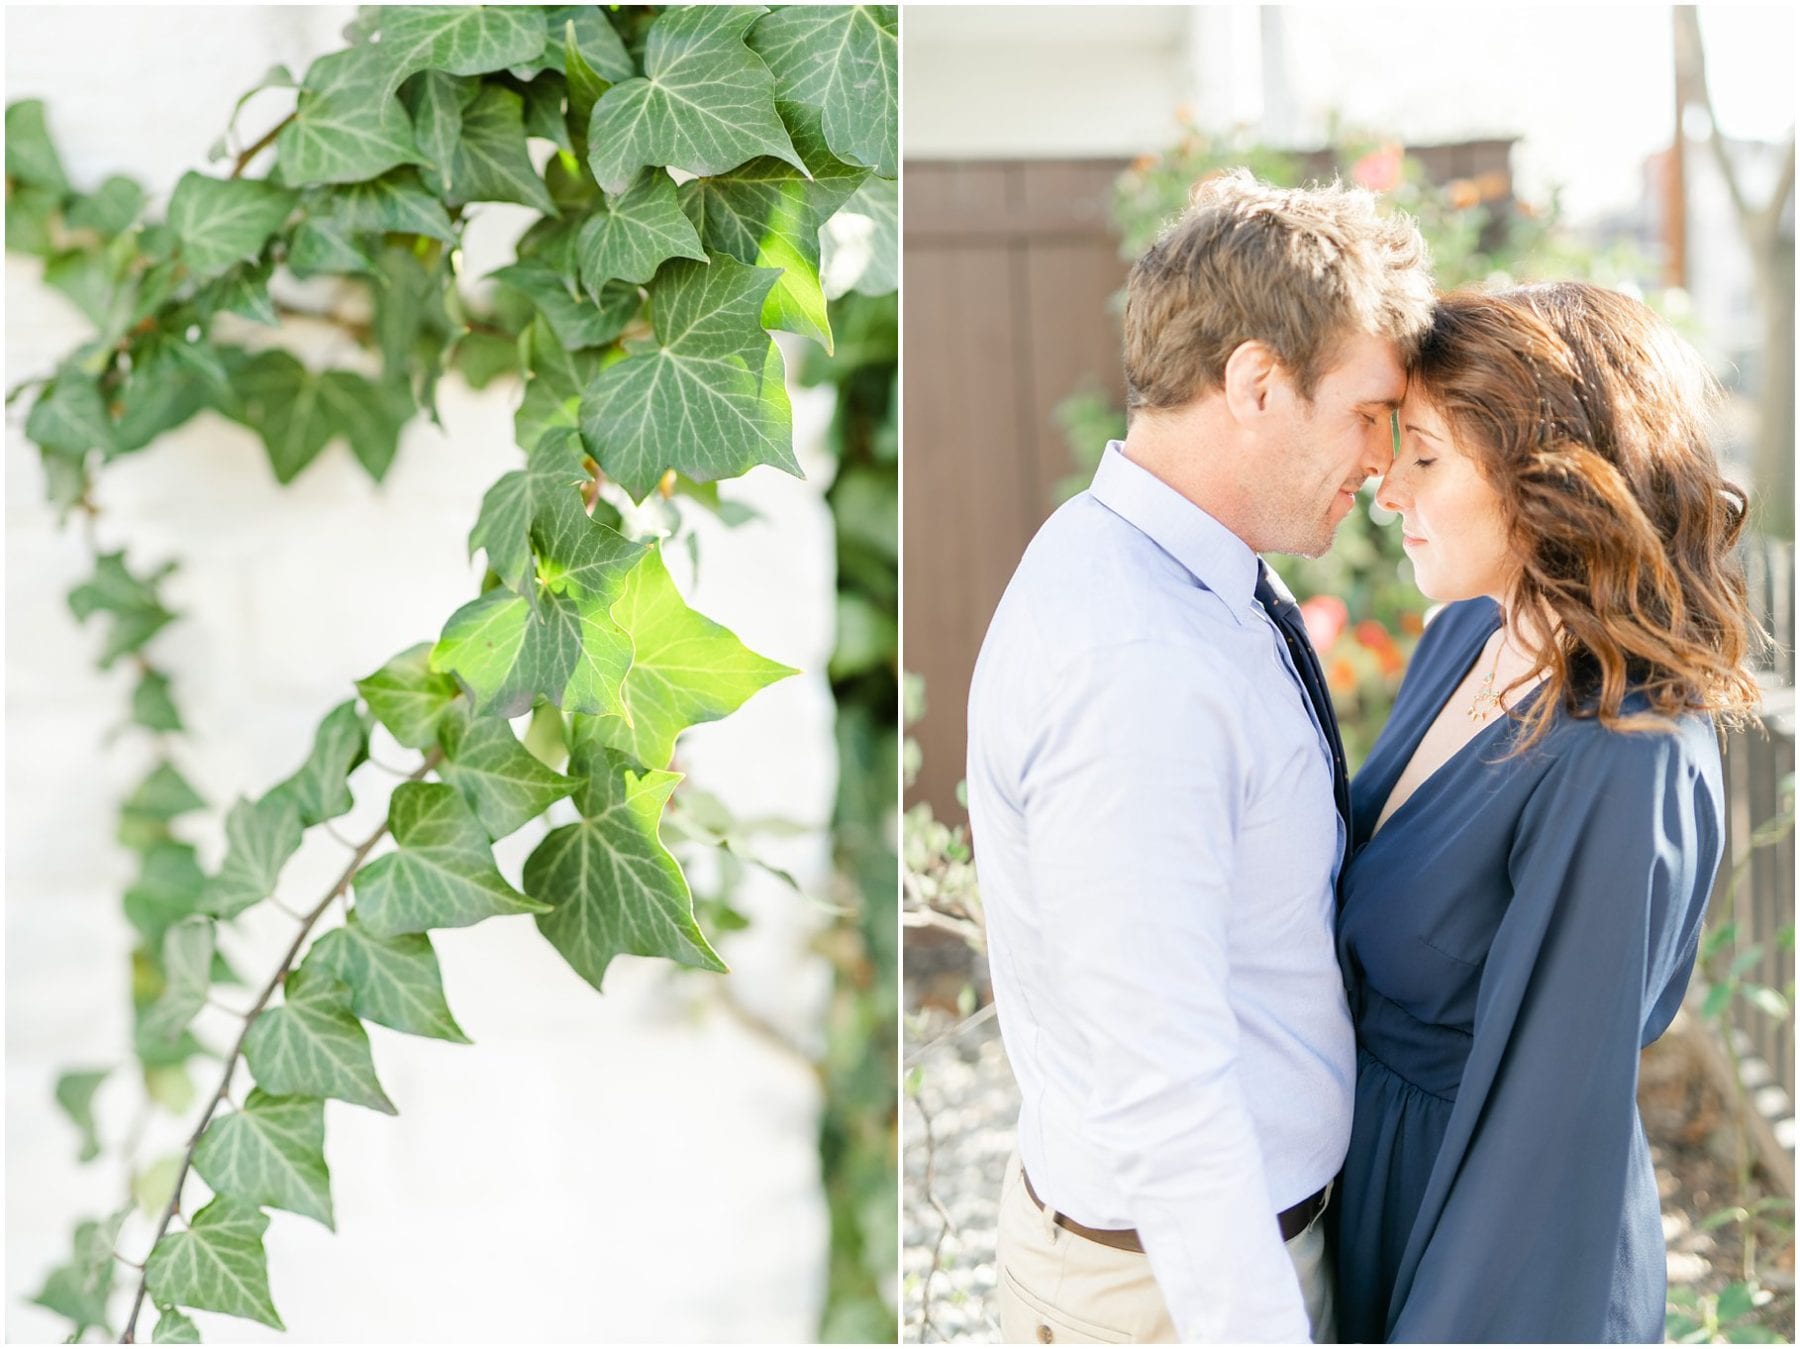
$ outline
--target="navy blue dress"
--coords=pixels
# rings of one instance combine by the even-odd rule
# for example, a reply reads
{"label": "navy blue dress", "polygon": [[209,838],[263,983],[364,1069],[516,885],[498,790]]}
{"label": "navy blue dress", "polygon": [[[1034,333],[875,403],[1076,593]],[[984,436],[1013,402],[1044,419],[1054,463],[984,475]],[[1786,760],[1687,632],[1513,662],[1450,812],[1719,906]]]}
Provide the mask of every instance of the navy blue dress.
{"label": "navy blue dress", "polygon": [[1345,1342],[1661,1342],[1664,1336],[1666,1261],[1655,1178],[1635,1099],[1639,1051],[1668,1027],[1693,969],[1704,907],[1721,858],[1723,799],[1719,745],[1709,717],[1686,716],[1677,734],[1615,732],[1560,710],[1546,739],[1519,759],[1496,763],[1519,731],[1500,715],[1417,788],[1371,839],[1378,814],[1417,745],[1500,621],[1498,606],[1486,598],[1446,606],[1421,638],[1388,723],[1353,785],[1353,855],[1345,873],[1337,943],[1357,1028],[1358,1068],[1353,1133],[1336,1200],[1339,1335]]}

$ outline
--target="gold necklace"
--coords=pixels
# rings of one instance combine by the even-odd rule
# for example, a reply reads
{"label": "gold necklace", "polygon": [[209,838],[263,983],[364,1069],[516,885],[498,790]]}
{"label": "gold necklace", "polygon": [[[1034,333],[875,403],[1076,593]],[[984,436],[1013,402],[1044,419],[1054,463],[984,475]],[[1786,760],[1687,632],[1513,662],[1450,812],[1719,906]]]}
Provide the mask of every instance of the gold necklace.
{"label": "gold necklace", "polygon": [[1506,643],[1503,630],[1497,648],[1493,666],[1474,695],[1468,714],[1471,720],[1483,722],[1500,707],[1500,697],[1492,690]]}

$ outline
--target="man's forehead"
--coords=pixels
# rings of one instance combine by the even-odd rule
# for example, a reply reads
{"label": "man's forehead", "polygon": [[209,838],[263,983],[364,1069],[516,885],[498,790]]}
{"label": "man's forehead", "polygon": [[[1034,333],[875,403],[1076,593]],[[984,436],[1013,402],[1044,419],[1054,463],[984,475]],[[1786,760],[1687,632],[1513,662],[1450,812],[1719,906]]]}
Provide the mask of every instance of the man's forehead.
{"label": "man's forehead", "polygon": [[1336,371],[1343,393],[1354,403],[1376,405],[1391,409],[1398,408],[1404,399],[1408,383],[1407,373],[1394,344],[1384,339],[1371,338],[1353,347]]}

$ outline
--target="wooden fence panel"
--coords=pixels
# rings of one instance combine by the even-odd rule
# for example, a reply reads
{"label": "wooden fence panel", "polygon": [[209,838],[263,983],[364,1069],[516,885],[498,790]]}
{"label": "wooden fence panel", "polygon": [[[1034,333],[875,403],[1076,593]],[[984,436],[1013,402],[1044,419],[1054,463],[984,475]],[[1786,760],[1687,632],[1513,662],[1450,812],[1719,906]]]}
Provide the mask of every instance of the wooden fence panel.
{"label": "wooden fence panel", "polygon": [[1030,538],[1054,506],[1052,489],[1074,467],[1054,413],[1058,402],[1093,382],[1122,400],[1117,323],[1108,305],[1127,275],[1106,215],[1106,195],[1124,163],[1109,161],[906,163],[903,363],[905,560],[904,663],[925,681],[927,716],[912,732],[920,741],[924,766],[909,800],[929,800],[939,817],[959,822],[966,817],[954,794],[964,770],[967,691],[972,668],[992,612]]}

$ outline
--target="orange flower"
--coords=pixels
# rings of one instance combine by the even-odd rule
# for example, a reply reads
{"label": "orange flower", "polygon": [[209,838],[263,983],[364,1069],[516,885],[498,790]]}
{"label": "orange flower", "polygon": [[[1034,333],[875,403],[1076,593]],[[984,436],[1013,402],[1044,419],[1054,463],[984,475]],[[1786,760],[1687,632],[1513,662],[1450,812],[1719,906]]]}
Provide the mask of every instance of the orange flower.
{"label": "orange flower", "polygon": [[1357,675],[1354,665],[1347,659],[1340,658],[1332,663],[1327,672],[1328,685],[1334,693],[1348,693],[1355,690],[1357,683]]}
{"label": "orange flower", "polygon": [[1400,616],[1400,627],[1403,634],[1414,637],[1420,636],[1424,629],[1422,617],[1417,612],[1407,611]]}
{"label": "orange flower", "polygon": [[1350,171],[1353,181],[1363,188],[1376,192],[1389,191],[1402,182],[1403,148],[1397,143],[1391,142],[1357,160]]}
{"label": "orange flower", "polygon": [[1404,671],[1405,661],[1390,633],[1376,620],[1365,620],[1357,624],[1355,631],[1356,640],[1376,656],[1378,667],[1384,676],[1393,676]]}
{"label": "orange flower", "polygon": [[1474,182],[1466,178],[1454,179],[1446,185],[1446,191],[1451,207],[1456,210],[1465,210],[1478,204],[1481,199],[1480,190]]}

